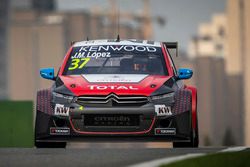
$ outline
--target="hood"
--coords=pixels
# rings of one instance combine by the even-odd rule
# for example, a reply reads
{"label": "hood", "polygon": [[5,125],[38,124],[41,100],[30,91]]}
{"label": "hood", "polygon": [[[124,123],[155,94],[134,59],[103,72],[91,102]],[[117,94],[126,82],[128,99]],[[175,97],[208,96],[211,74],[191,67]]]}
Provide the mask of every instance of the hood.
{"label": "hood", "polygon": [[171,76],[148,75],[126,74],[127,75],[115,74],[89,74],[85,75],[60,76],[60,77],[66,87],[72,92],[73,92],[75,96],[88,95],[107,95],[111,93],[114,93],[118,95],[141,95],[148,96],[163,85]]}

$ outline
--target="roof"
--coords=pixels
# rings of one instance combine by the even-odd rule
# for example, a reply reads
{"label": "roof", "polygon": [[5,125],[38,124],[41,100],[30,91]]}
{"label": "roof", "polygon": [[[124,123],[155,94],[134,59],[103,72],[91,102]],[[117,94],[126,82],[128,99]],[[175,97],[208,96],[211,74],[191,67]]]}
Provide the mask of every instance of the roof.
{"label": "roof", "polygon": [[74,43],[73,47],[85,46],[96,45],[132,45],[149,46],[160,47],[161,45],[161,43],[160,42],[145,40],[139,40],[133,39],[121,40],[117,42],[116,43],[116,39],[105,39],[101,40],[96,40],[82,41]]}

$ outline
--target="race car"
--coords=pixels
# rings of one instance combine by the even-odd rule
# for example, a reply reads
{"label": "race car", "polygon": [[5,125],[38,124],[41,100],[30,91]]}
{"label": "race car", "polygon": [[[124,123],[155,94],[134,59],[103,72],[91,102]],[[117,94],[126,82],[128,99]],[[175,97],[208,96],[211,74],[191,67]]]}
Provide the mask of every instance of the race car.
{"label": "race car", "polygon": [[51,88],[41,90],[37,92],[37,99],[35,129],[35,145],[37,148],[46,147],[66,147],[66,143],[70,141],[116,140],[125,141],[131,140],[136,141],[154,141],[173,142],[173,147],[198,147],[199,142],[197,114],[197,92],[195,87],[185,85],[182,80],[192,78],[193,70],[182,68],[177,71],[170,53],[170,49],[178,50],[177,43],[171,42],[159,42],[144,40],[123,40],[110,39],[106,40],[92,40],[76,42],[69,49],[56,76],[53,68],[44,68],[40,70],[41,77],[54,81]]}

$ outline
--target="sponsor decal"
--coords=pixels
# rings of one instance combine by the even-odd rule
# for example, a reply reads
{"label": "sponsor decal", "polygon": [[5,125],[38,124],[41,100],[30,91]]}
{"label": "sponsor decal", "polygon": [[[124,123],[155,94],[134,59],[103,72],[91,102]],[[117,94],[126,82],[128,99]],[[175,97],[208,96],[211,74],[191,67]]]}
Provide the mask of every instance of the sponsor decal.
{"label": "sponsor decal", "polygon": [[155,128],[155,135],[176,135],[176,128]]}
{"label": "sponsor decal", "polygon": [[55,127],[51,127],[50,130],[50,134],[53,135],[70,135],[70,128],[67,128],[63,127],[65,128]]}
{"label": "sponsor decal", "polygon": [[97,58],[95,59],[102,58],[106,58],[111,57],[111,53],[109,52],[135,52],[133,51],[140,52],[146,52],[153,53],[157,51],[157,48],[152,46],[148,46],[130,45],[99,45],[101,46],[95,45],[91,45],[93,46],[85,46],[79,47],[79,50],[72,56],[71,57],[72,59],[77,58]]}
{"label": "sponsor decal", "polygon": [[155,112],[157,116],[171,116],[172,115],[171,108],[170,106],[160,105],[155,105]]}
{"label": "sponsor decal", "polygon": [[152,53],[157,52],[157,48],[152,46],[148,46],[132,45],[93,45],[91,46],[83,46],[76,48],[75,49],[75,53],[71,56],[72,62],[71,66],[69,69],[69,70],[73,70],[77,68],[81,69],[83,67],[87,64],[90,59],[106,58],[110,58],[113,53],[120,52],[145,52]]}
{"label": "sponsor decal", "polygon": [[108,115],[90,114],[88,115],[84,115],[84,126],[138,126],[139,124],[139,118],[138,116],[128,115]]}
{"label": "sponsor decal", "polygon": [[116,85],[112,86],[108,86],[96,85],[88,85],[89,89],[92,90],[104,90],[108,89],[115,90],[138,90],[138,88],[133,86],[114,86]]}
{"label": "sponsor decal", "polygon": [[62,116],[69,116],[69,107],[65,107],[64,105],[60,104],[56,104],[55,107],[55,111],[54,109],[55,113],[53,114],[57,115]]}
{"label": "sponsor decal", "polygon": [[95,118],[94,116],[94,121],[99,121],[97,122],[102,121],[113,121],[118,122],[116,121],[125,122],[129,122],[130,120],[130,118],[125,116],[96,116]]}
{"label": "sponsor decal", "polygon": [[111,57],[111,56],[110,52],[91,52],[93,53],[89,52],[79,52],[81,51],[77,52],[74,54],[75,55],[70,58],[73,59],[79,59],[86,58],[84,59],[89,58],[87,59],[94,58],[96,59],[101,58],[107,58]]}
{"label": "sponsor decal", "polygon": [[84,74],[86,75],[82,75],[88,82],[103,83],[137,83],[141,81],[149,75],[143,74],[135,74],[131,75],[117,74],[101,74],[103,75],[95,74]]}

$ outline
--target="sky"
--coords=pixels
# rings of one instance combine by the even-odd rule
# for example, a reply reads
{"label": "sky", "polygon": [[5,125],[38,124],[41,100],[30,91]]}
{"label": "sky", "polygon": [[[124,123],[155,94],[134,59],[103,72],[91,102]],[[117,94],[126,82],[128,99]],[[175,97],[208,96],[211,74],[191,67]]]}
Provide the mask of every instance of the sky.
{"label": "sky", "polygon": [[[224,13],[226,5],[226,0],[150,0],[151,13],[153,17],[158,16],[164,17],[167,21],[165,25],[161,26],[155,21],[153,25],[154,33],[154,40],[159,41],[178,41],[181,49],[185,51],[188,46],[188,42],[197,32],[199,24],[210,21],[212,16],[217,13]],[[89,9],[90,7],[97,6],[103,10],[112,10],[109,6],[109,1],[107,0],[56,0],[58,10],[78,10]],[[139,13],[142,12],[143,6],[142,0],[119,0],[120,11],[127,11],[135,13]]]}

